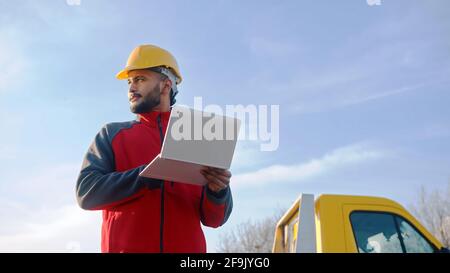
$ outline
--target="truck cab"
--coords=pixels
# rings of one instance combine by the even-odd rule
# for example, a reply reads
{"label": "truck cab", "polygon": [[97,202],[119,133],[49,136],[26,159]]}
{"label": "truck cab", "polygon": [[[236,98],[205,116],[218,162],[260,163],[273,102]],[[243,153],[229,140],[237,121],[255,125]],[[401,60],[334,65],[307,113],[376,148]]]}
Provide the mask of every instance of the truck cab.
{"label": "truck cab", "polygon": [[285,213],[278,222],[275,233],[273,252],[324,253],[422,253],[447,252],[443,246],[422,224],[397,202],[384,198],[377,197],[323,194],[316,199],[310,194],[302,194]]}

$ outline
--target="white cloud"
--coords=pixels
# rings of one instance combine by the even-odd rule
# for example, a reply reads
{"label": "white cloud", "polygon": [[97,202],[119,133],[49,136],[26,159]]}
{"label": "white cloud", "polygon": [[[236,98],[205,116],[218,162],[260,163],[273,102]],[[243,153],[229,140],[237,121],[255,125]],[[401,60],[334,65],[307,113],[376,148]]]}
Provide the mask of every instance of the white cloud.
{"label": "white cloud", "polygon": [[400,88],[396,89],[365,96],[366,97],[360,97],[360,98],[344,100],[341,104],[343,106],[358,104],[366,102],[373,100],[380,99],[388,97],[407,92],[416,90],[424,86],[424,84],[419,84],[417,85],[411,86],[407,86]]}
{"label": "white cloud", "polygon": [[[13,227],[9,227],[10,231],[6,233],[0,234],[0,252],[76,252],[80,251],[85,252],[98,252],[100,244],[100,233],[101,221],[100,212],[86,212],[80,209],[76,204],[56,208],[48,209],[43,208],[38,210],[34,207],[27,207],[29,214],[17,214],[20,216],[27,216],[20,219],[14,219],[13,223],[17,227],[17,231],[12,231]],[[16,210],[12,210],[8,219],[14,218],[14,213],[17,217]],[[12,205],[7,208],[14,209]]]}
{"label": "white cloud", "polygon": [[[69,252],[73,251],[92,252],[98,252],[100,247],[101,212],[84,211],[76,205],[75,194],[75,184],[80,165],[75,163],[62,164],[42,167],[37,171],[25,175],[9,174],[14,177],[1,179],[0,190],[1,205],[0,210],[0,217],[7,220],[5,225],[0,225],[0,252]],[[7,181],[15,181],[15,183],[4,183]]]}
{"label": "white cloud", "polygon": [[300,84],[294,82],[289,89],[300,90],[295,104],[291,105],[290,110],[295,113],[306,113],[323,112],[377,100],[385,99],[389,97],[422,90],[429,90],[435,85],[445,83],[445,81],[439,78],[435,80],[419,82],[415,81],[410,84],[401,84],[396,88],[388,88],[381,86],[377,86],[366,74],[366,82],[363,81],[364,76],[357,78],[353,75],[346,76],[345,73],[340,73],[336,72],[340,75],[341,79],[336,81],[334,75],[329,80],[327,74],[323,75],[323,79],[321,84],[317,86],[313,83]]}
{"label": "white cloud", "polygon": [[38,167],[34,171],[32,167],[23,169],[23,173],[19,176],[15,171],[3,170],[4,181],[15,181],[14,184],[0,183],[0,196],[13,200],[26,200],[27,204],[35,204],[39,206],[58,206],[68,204],[73,204],[76,202],[75,197],[75,184],[81,165],[81,161],[78,163],[64,163]]}
{"label": "white cloud", "polygon": [[232,162],[231,169],[234,172],[239,172],[253,169],[258,166],[260,166],[266,162],[270,160],[271,153],[261,151],[260,146],[261,145],[259,141],[237,141],[236,147]]}
{"label": "white cloud", "polygon": [[320,158],[314,159],[307,162],[290,165],[274,165],[251,172],[237,175],[233,177],[232,184],[236,187],[255,185],[263,185],[269,183],[282,183],[301,182],[316,176],[324,174],[338,169],[355,165],[368,161],[382,158],[388,156],[390,152],[372,147],[369,143],[358,143],[352,145],[339,148],[334,150]]}

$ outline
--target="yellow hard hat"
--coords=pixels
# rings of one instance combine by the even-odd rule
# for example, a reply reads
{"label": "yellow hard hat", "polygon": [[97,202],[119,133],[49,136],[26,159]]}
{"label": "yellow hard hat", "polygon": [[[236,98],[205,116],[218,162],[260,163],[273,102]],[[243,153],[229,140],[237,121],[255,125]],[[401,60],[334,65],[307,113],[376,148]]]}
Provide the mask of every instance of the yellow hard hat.
{"label": "yellow hard hat", "polygon": [[159,47],[152,45],[140,45],[133,50],[130,55],[127,62],[126,67],[117,74],[115,78],[122,80],[127,79],[129,71],[139,69],[144,69],[154,67],[162,66],[171,69],[177,78],[176,80],[176,84],[179,84],[182,80],[178,65],[175,59],[171,53]]}

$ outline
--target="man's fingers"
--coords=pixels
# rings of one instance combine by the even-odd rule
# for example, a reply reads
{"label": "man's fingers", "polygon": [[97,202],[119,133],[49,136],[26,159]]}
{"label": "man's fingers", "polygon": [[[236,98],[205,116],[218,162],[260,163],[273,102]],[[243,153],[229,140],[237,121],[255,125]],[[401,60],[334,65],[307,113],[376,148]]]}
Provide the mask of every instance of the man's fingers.
{"label": "man's fingers", "polygon": [[219,175],[224,176],[230,178],[231,178],[232,175],[230,171],[226,169],[215,168],[213,167],[208,167],[208,171],[209,170]]}
{"label": "man's fingers", "polygon": [[207,179],[211,182],[215,184],[221,188],[223,188],[227,187],[228,183],[225,183],[221,181],[221,180],[216,177],[211,175],[207,175]]}
{"label": "man's fingers", "polygon": [[215,192],[217,192],[221,190],[221,188],[219,188],[216,184],[212,183],[208,183],[208,185],[209,189]]}
{"label": "man's fingers", "polygon": [[210,183],[210,184],[214,184],[216,186],[220,189],[226,188],[228,185],[229,181],[227,182],[223,182],[217,177],[206,172],[202,172],[205,177]]}
{"label": "man's fingers", "polygon": [[231,173],[229,170],[216,168],[212,167],[205,167],[205,168],[201,170],[201,172],[209,182],[208,185],[209,189],[215,192],[217,192],[228,187],[228,186],[230,182]]}
{"label": "man's fingers", "polygon": [[221,169],[210,167],[209,167],[205,170],[209,173],[221,179],[221,181],[226,182],[224,183],[229,183],[229,181],[231,177],[232,176],[230,171],[229,170]]}
{"label": "man's fingers", "polygon": [[212,171],[205,170],[205,171],[201,172],[205,175],[207,175],[216,179],[217,179],[221,182],[227,185],[230,183],[230,178],[226,176],[222,175]]}
{"label": "man's fingers", "polygon": [[216,177],[218,179],[223,183],[228,184],[230,183],[230,178],[219,174],[214,174],[216,173],[212,174],[212,176]]}

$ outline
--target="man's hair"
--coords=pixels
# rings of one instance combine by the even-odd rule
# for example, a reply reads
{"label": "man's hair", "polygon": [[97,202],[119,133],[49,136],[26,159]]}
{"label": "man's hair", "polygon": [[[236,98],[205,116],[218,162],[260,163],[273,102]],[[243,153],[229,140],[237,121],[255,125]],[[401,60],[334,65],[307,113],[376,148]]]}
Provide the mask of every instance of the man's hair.
{"label": "man's hair", "polygon": [[168,77],[168,76],[165,75],[161,73],[158,73],[159,76],[161,81],[163,81],[169,78]]}

